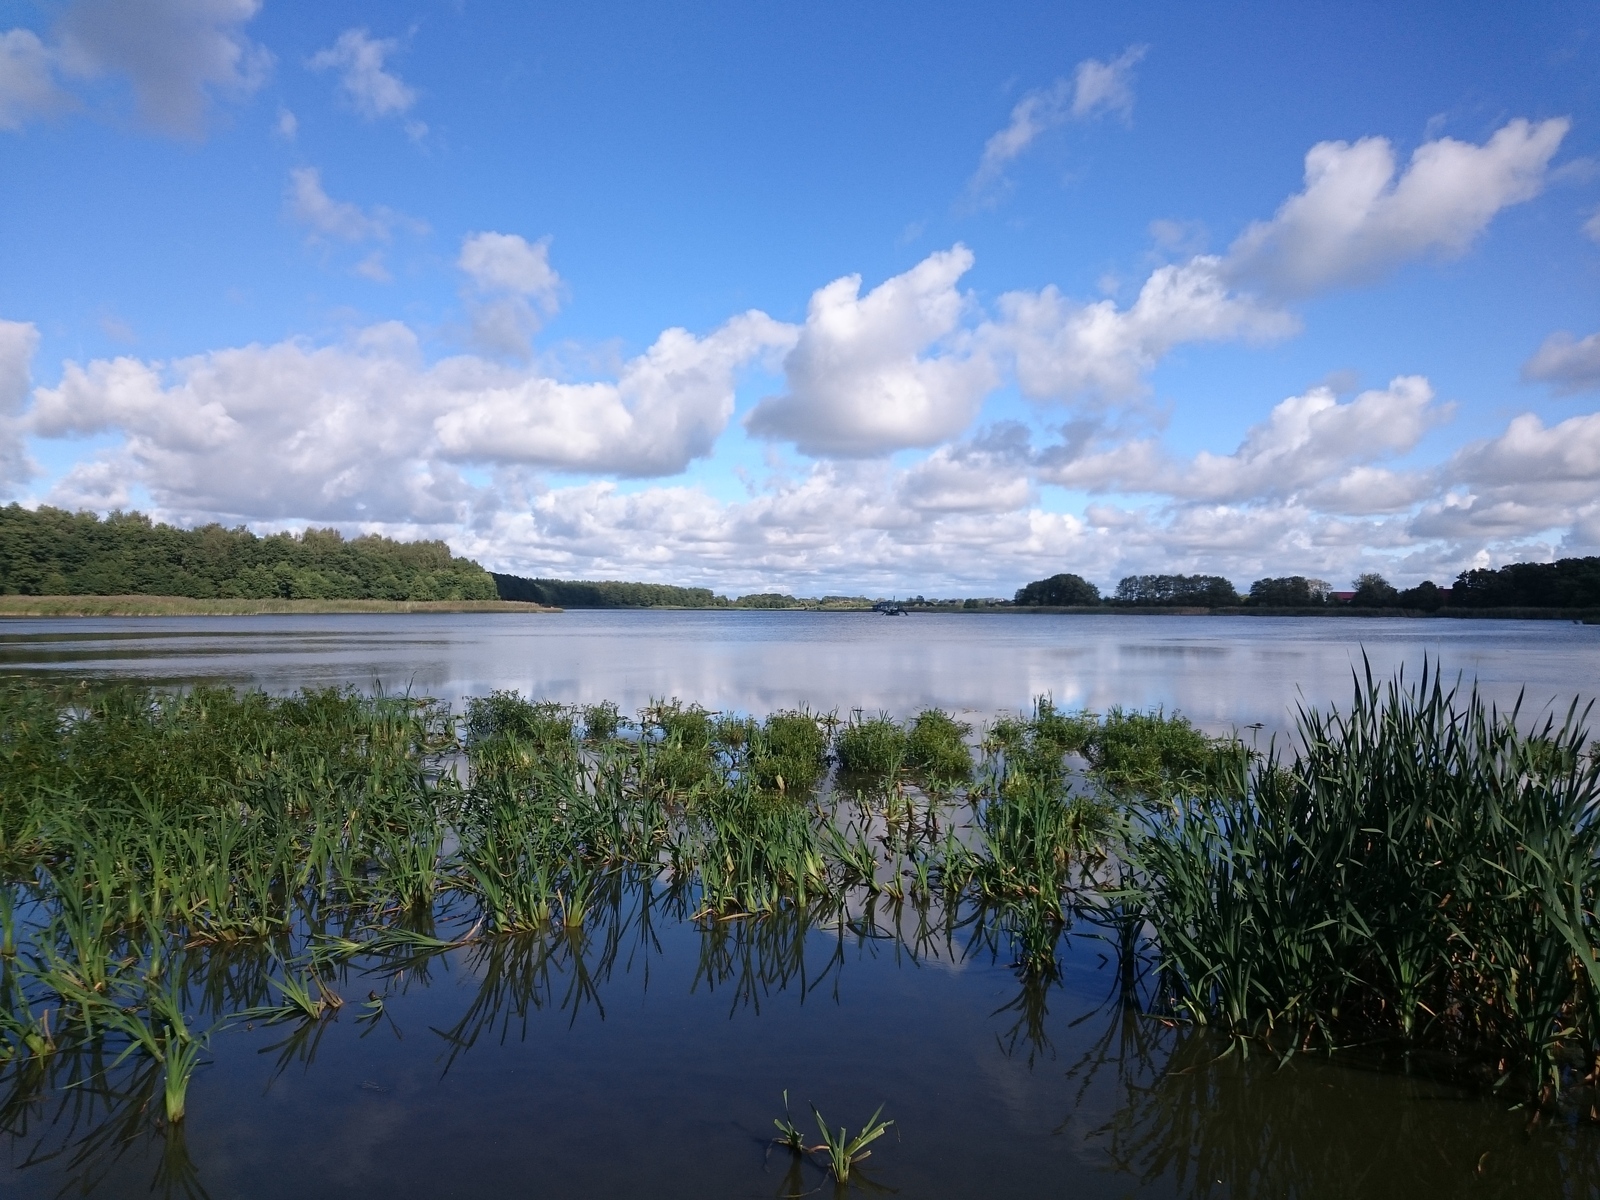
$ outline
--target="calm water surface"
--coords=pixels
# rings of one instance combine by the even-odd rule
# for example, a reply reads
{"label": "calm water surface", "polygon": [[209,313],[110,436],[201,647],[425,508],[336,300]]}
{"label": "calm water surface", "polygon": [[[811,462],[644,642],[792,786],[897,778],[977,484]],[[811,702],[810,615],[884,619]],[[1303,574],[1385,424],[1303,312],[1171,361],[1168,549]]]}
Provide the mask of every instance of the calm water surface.
{"label": "calm water surface", "polygon": [[1507,704],[1525,687],[1532,709],[1600,691],[1600,627],[1546,621],[933,614],[888,618],[875,614],[795,612],[681,612],[647,611],[548,614],[431,614],[23,620],[0,622],[0,672],[57,672],[89,677],[119,675],[179,682],[207,679],[285,690],[328,685],[382,686],[450,699],[504,687],[559,701],[615,700],[626,713],[664,696],[759,715],[785,706],[906,713],[934,704],[980,716],[1027,706],[1033,696],[1052,695],[1059,707],[1166,707],[1218,731],[1259,723],[1284,729],[1297,702],[1344,703],[1364,652],[1379,677],[1433,660]]}
{"label": "calm water surface", "polygon": [[[312,1026],[239,1027],[218,1034],[189,1094],[189,1117],[176,1137],[154,1127],[138,1080],[1,1096],[0,1195],[732,1197],[834,1193],[815,1167],[799,1169],[766,1142],[786,1088],[800,1116],[814,1100],[831,1122],[860,1124],[881,1101],[898,1125],[877,1147],[859,1191],[913,1197],[1520,1197],[1600,1195],[1600,1130],[1572,1119],[1529,1126],[1525,1112],[1415,1075],[1305,1057],[1280,1068],[1118,1007],[1109,945],[1082,924],[1063,935],[1055,979],[1020,970],[1004,937],[882,904],[820,929],[785,921],[696,923],[653,885],[635,885],[598,904],[582,932],[454,950],[421,964],[356,963],[333,983],[348,1001],[337,1017]],[[564,701],[618,700],[626,712],[662,695],[756,713],[786,706],[908,712],[931,703],[986,716],[1048,693],[1064,706],[1176,707],[1210,728],[1284,726],[1296,701],[1342,702],[1363,649],[1380,675],[1436,658],[1506,702],[1524,686],[1534,707],[1596,692],[1600,629],[1550,623],[1425,621],[628,612],[602,613],[22,621],[0,624],[0,671],[254,684],[272,689],[374,683],[452,699],[501,687]],[[193,980],[195,997],[247,993],[254,964],[249,950],[214,958]],[[369,989],[387,997],[382,1019],[358,1020]]]}

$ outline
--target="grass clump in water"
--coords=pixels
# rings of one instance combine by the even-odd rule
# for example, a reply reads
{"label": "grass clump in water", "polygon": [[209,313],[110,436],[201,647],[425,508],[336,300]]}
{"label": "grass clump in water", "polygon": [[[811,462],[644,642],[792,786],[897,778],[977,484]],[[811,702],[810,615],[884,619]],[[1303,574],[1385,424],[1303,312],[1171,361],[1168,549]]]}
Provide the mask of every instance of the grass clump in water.
{"label": "grass clump in water", "polygon": [[1155,926],[1170,1005],[1194,1019],[1286,1047],[1382,1043],[1442,1053],[1496,1086],[1513,1086],[1546,1102],[1593,1067],[1600,1050],[1600,767],[1576,710],[1524,733],[1517,710],[1498,713],[1473,692],[1464,696],[1425,668],[1417,685],[1359,679],[1349,713],[1301,710],[1292,761],[1273,756],[1251,765],[1239,754],[1216,780],[1153,814],[1133,853],[1144,878],[1143,915]]}
{"label": "grass clump in water", "polygon": [[905,763],[933,787],[939,790],[949,790],[966,784],[971,776],[973,764],[972,753],[965,739],[971,732],[971,726],[938,709],[928,709],[919,713],[913,720],[906,736],[905,749]]}
{"label": "grass clump in water", "polygon": [[896,777],[907,762],[907,732],[885,712],[871,718],[864,718],[858,709],[838,734],[836,752],[841,771],[884,784]]}

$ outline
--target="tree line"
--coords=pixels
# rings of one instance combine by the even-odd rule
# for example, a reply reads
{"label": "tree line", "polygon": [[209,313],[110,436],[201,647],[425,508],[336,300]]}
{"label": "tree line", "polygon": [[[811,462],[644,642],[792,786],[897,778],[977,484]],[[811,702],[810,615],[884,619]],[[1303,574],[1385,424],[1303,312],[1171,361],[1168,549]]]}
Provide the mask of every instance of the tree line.
{"label": "tree line", "polygon": [[456,557],[444,541],[401,542],[375,535],[347,539],[336,529],[308,529],[302,533],[259,536],[247,530],[214,524],[191,530],[155,522],[140,512],[114,512],[105,518],[48,507],[31,510],[14,503],[0,508],[0,595],[148,595],[196,598],[442,600],[494,600],[498,595],[493,577],[474,561]]}
{"label": "tree line", "polygon": [[1015,593],[1015,606],[1105,607],[1310,608],[1346,605],[1357,608],[1395,608],[1433,612],[1445,606],[1482,609],[1511,607],[1576,609],[1600,607],[1600,557],[1566,558],[1552,563],[1514,563],[1495,569],[1474,569],[1460,573],[1448,591],[1428,580],[1412,588],[1398,589],[1378,573],[1365,573],[1353,581],[1350,593],[1338,595],[1326,581],[1297,575],[1257,579],[1243,596],[1227,578],[1213,575],[1149,574],[1124,577],[1110,596],[1103,596],[1096,585],[1075,574],[1063,573],[1029,583]]}

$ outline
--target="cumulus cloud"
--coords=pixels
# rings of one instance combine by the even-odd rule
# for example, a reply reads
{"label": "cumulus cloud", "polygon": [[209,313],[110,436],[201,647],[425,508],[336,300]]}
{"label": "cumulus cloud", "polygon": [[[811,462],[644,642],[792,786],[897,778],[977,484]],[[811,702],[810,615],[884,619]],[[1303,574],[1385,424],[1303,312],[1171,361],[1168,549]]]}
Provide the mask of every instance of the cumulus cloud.
{"label": "cumulus cloud", "polygon": [[57,113],[72,106],[73,98],[58,86],[53,76],[54,55],[32,31],[18,28],[0,33],[0,130],[19,131],[29,118]]}
{"label": "cumulus cloud", "polygon": [[1568,332],[1557,332],[1548,337],[1535,353],[1522,367],[1523,380],[1549,383],[1561,395],[1600,388],[1600,332],[1577,340]]}
{"label": "cumulus cloud", "polygon": [[971,251],[961,245],[933,254],[907,272],[887,280],[862,298],[860,275],[843,277],[814,292],[796,344],[783,363],[788,392],[762,400],[745,421],[754,436],[793,442],[803,454],[866,458],[906,448],[931,446],[955,436],[971,423],[984,397],[998,382],[992,364],[960,326],[968,302],[956,285],[973,263]]}
{"label": "cumulus cloud", "polygon": [[414,331],[396,322],[372,326],[341,345],[314,347],[298,340],[215,351],[163,364],[129,357],[67,364],[57,387],[38,389],[29,422],[32,432],[45,438],[121,433],[124,446],[99,460],[92,476],[101,489],[139,483],[168,511],[265,520],[450,522],[464,520],[472,489],[462,480],[459,465],[491,463],[634,476],[676,473],[709,448],[732,414],[735,373],[751,359],[792,345],[793,331],[759,313],[747,313],[702,338],[670,329],[611,382],[566,383],[469,355],[426,364]]}
{"label": "cumulus cloud", "polygon": [[456,360],[437,367],[436,375],[453,396],[447,411],[435,420],[439,445],[446,456],[470,461],[535,464],[558,469],[638,476],[669,475],[683,470],[691,460],[707,455],[733,413],[735,374],[752,360],[794,344],[793,329],[755,310],[732,319],[703,339],[679,329],[667,329],[645,353],[625,364],[616,382],[564,383],[532,374],[488,367],[479,360]]}
{"label": "cumulus cloud", "polygon": [[1550,160],[1570,127],[1570,120],[1555,118],[1536,123],[1512,119],[1480,146],[1444,137],[1419,146],[1398,178],[1394,148],[1383,137],[1317,143],[1305,156],[1305,189],[1285,201],[1271,221],[1252,223],[1232,245],[1226,266],[1229,277],[1280,295],[1305,295],[1328,287],[1376,280],[1401,263],[1432,253],[1448,256],[1464,252],[1501,209],[1531,199],[1543,189]]}
{"label": "cumulus cloud", "polygon": [[1008,164],[1025,152],[1040,135],[1071,120],[1086,120],[1113,112],[1127,119],[1133,106],[1132,70],[1145,54],[1148,47],[1136,44],[1108,63],[1089,58],[1078,64],[1071,78],[1062,77],[1049,86],[1027,92],[1013,108],[1007,125],[987,139],[977,170],[969,185],[969,192],[976,198],[997,183]]}
{"label": "cumulus cloud", "polygon": [[376,240],[387,241],[397,227],[420,233],[426,231],[426,224],[382,206],[364,209],[353,203],[334,199],[324,190],[319,169],[312,167],[290,169],[287,202],[289,216],[317,235],[353,242]]}
{"label": "cumulus cloud", "polygon": [[473,341],[488,352],[525,358],[531,353],[533,333],[558,309],[563,281],[549,262],[549,237],[530,243],[519,235],[490,232],[470,233],[464,240],[456,265],[468,276],[474,294],[470,301]]}
{"label": "cumulus cloud", "polygon": [[0,320],[0,495],[11,495],[19,484],[26,482],[35,472],[26,452],[23,438],[25,430],[21,419],[29,392],[31,363],[39,342],[38,332],[34,324]]}
{"label": "cumulus cloud", "polygon": [[1317,387],[1279,402],[1265,421],[1250,428],[1233,453],[1202,451],[1185,461],[1170,457],[1150,438],[1098,444],[1091,438],[1076,447],[1047,448],[1035,458],[1042,479],[1083,490],[1154,494],[1185,502],[1236,504],[1290,499],[1323,512],[1374,513],[1409,509],[1430,486],[1426,478],[1374,468],[1371,463],[1412,451],[1427,432],[1449,418],[1450,406],[1438,404],[1426,378],[1402,375],[1383,389],[1369,390],[1344,403],[1328,387]]}
{"label": "cumulus cloud", "polygon": [[208,107],[213,97],[240,98],[253,92],[265,81],[274,60],[268,51],[244,36],[242,30],[258,13],[261,0],[142,0],[137,5],[121,0],[73,0],[60,20],[58,56],[63,71],[89,80],[109,75],[127,78],[141,119],[166,133],[195,136],[203,132]]}
{"label": "cumulus cloud", "polygon": [[[386,59],[399,47],[395,39],[374,39],[366,29],[353,28],[343,32],[332,46],[317,53],[307,60],[307,67],[315,71],[336,70],[339,74],[340,89],[359,114],[370,120],[406,114],[414,105],[418,94],[397,75],[386,69]],[[420,122],[407,122],[407,132],[417,138],[426,132],[426,126]]]}
{"label": "cumulus cloud", "polygon": [[[1349,466],[1412,451],[1427,432],[1449,417],[1450,407],[1436,404],[1433,389],[1425,378],[1404,375],[1393,380],[1387,388],[1367,391],[1342,404],[1328,387],[1315,388],[1276,404],[1266,421],[1251,428],[1240,446],[1230,455],[1199,452],[1173,482],[1172,494],[1198,499],[1228,501],[1293,495],[1322,484],[1334,483],[1329,498],[1341,493],[1338,483]],[[1380,509],[1393,501],[1386,496]]]}
{"label": "cumulus cloud", "polygon": [[967,443],[942,447],[904,473],[897,487],[900,502],[921,513],[1010,512],[1027,507],[1036,499],[1036,491],[1028,473],[1030,435],[1025,425],[1005,421]]}
{"label": "cumulus cloud", "polygon": [[1067,299],[1052,284],[1037,292],[1012,292],[998,298],[999,319],[984,327],[984,341],[1011,356],[1022,392],[1035,399],[1126,399],[1141,392],[1145,375],[1175,346],[1183,342],[1245,339],[1263,341],[1288,336],[1300,327],[1291,315],[1229,290],[1215,256],[1199,256],[1185,263],[1162,266],[1149,275],[1133,305],[1123,310],[1110,299],[1084,304]]}

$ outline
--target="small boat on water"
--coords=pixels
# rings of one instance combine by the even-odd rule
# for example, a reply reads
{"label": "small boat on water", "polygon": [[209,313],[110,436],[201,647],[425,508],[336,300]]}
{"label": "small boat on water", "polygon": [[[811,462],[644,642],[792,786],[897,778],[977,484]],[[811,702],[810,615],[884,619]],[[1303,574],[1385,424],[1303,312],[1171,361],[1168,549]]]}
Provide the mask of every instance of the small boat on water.
{"label": "small boat on water", "polygon": [[873,605],[872,611],[881,613],[888,616],[905,616],[905,610],[895,601],[881,601]]}

